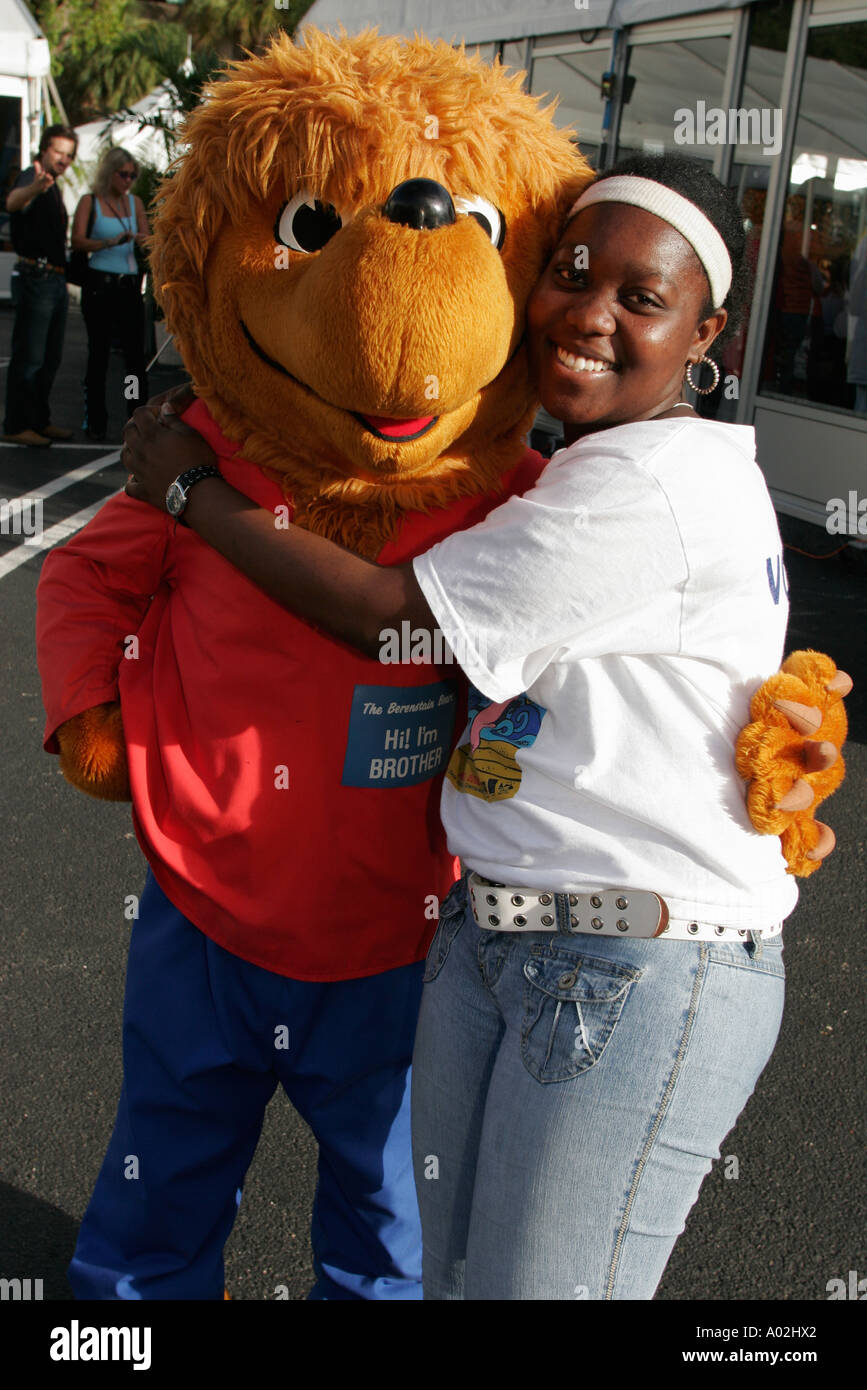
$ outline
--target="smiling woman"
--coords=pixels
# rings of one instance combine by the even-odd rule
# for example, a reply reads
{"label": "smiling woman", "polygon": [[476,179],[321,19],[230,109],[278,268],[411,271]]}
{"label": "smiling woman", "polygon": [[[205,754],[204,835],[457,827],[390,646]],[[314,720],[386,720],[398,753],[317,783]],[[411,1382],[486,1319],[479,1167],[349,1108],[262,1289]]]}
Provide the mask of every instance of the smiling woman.
{"label": "smiling woman", "polygon": [[677,402],[682,390],[684,363],[696,364],[737,329],[748,287],[744,233],[738,211],[720,184],[699,164],[671,157],[657,159],[640,156],[627,159],[588,189],[577,202],[555,252],[532,297],[528,311],[533,371],[540,384],[543,407],[564,423],[567,443],[589,430],[657,415]]}
{"label": "smiling woman", "polygon": [[[651,1298],[705,1175],[772,1053],[783,1004],[782,924],[798,897],[777,841],[754,832],[734,765],[734,739],[757,678],[770,676],[782,658],[787,612],[785,595],[766,580],[780,545],[775,516],[756,462],[753,429],[701,420],[681,397],[684,378],[735,321],[743,289],[743,233],[737,208],[707,170],[677,157],[633,160],[598,178],[576,201],[527,307],[529,354],[544,407],[564,422],[568,447],[553,458],[534,487],[406,564],[383,568],[297,528],[276,531],[273,518],[212,476],[190,488],[185,522],[287,608],[372,655],[381,629],[444,634],[470,681],[470,720],[449,767],[440,808],[450,847],[465,874],[443,905],[428,964],[414,1059],[414,1150],[424,1232],[426,1297],[455,1299]],[[160,507],[174,474],[206,457],[183,430],[141,411],[127,432],[128,493]],[[438,1182],[425,1181],[430,1154],[438,1157]]]}

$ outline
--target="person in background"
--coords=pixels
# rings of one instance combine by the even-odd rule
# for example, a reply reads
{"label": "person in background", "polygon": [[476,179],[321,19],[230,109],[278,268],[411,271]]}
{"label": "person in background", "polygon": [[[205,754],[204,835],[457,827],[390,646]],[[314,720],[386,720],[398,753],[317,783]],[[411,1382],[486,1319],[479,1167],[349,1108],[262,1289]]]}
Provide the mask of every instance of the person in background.
{"label": "person in background", "polygon": [[[125,361],[124,399],[128,416],[148,397],[144,350],[144,316],[140,275],[135,253],[136,244],[143,245],[151,233],[142,200],[130,191],[139,167],[127,150],[113,147],[102,156],[94,181],[93,192],[82,197],[75,211],[71,241],[72,249],[90,253],[82,291],[82,311],[88,332],[88,356],[85,380],[85,434],[90,441],[103,442],[107,435],[106,380],[110,349],[115,336],[120,339]],[[88,233],[93,202],[94,217]]]}
{"label": "person in background", "polygon": [[847,365],[847,382],[855,388],[854,412],[867,415],[867,234],[865,234],[854,251],[849,269],[849,297],[847,306],[850,328]]}
{"label": "person in background", "polygon": [[796,364],[801,347],[810,329],[817,300],[825,293],[826,283],[817,265],[804,254],[804,198],[800,195],[793,195],[787,200],[783,233],[779,250],[775,296],[777,342],[775,391],[791,396],[804,393],[796,384]]}
{"label": "person in background", "polygon": [[842,255],[831,261],[823,261],[820,268],[827,284],[827,291],[818,303],[821,316],[815,331],[808,363],[808,379],[811,384],[810,399],[848,409],[854,394],[846,382],[847,316],[847,289],[849,270],[848,256]]}
{"label": "person in background", "polygon": [[20,173],[6,200],[11,239],[18,258],[12,274],[11,291],[15,313],[10,360],[7,374],[4,440],[32,447],[49,446],[54,440],[70,440],[73,431],[50,423],[49,395],[62,355],[68,300],[66,281],[66,236],[68,217],[57,182],[75,159],[78,138],[72,128],[54,124],[43,131],[34,164]]}

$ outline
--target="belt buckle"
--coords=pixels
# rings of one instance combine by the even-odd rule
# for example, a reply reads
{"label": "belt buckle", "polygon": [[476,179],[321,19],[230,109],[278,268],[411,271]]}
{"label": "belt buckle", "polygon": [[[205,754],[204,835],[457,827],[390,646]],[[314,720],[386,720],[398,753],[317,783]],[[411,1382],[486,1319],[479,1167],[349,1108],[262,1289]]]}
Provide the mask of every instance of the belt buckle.
{"label": "belt buckle", "polygon": [[[664,898],[651,890],[601,888],[594,891],[561,894],[567,900],[571,914],[571,933],[598,934],[615,937],[622,934],[633,938],[654,939],[662,936],[668,926],[670,918],[669,908]],[[470,877],[470,901],[477,924],[484,929],[488,925],[481,920],[483,915],[475,901],[475,888],[498,890],[521,895],[521,900],[534,897],[548,912],[551,925],[546,924],[541,930],[554,930],[554,908],[549,906],[556,896],[554,890],[543,893],[522,888],[512,888],[473,872]],[[494,893],[488,901],[494,912],[488,916],[488,923],[503,930],[530,930],[522,920],[517,928],[494,921],[502,913],[502,906]]]}

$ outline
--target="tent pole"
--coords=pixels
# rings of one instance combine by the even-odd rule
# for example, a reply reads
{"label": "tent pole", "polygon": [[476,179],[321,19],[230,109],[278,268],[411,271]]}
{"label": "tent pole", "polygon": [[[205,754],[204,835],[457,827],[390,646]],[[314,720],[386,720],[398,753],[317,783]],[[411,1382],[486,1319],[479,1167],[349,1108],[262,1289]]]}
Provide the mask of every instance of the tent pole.
{"label": "tent pole", "polygon": [[529,94],[532,90],[533,39],[528,37],[525,42],[523,63],[525,74],[524,90]]}
{"label": "tent pole", "polygon": [[612,47],[610,63],[610,69],[614,74],[614,82],[613,95],[606,99],[605,110],[603,116],[598,167],[600,172],[612,167],[615,161],[623,104],[623,94],[627,70],[628,56],[627,34],[625,29],[614,29],[612,36]]}
{"label": "tent pole", "polygon": [[[749,30],[750,10],[741,8],[735,14],[722,93],[721,106],[726,111],[739,107],[744,86]],[[716,177],[725,185],[729,186],[736,148],[729,141],[717,147],[713,170]]]}
{"label": "tent pole", "polygon": [[68,125],[69,121],[53,76],[50,71],[44,76],[54,105],[57,109],[62,123]]}
{"label": "tent pole", "polygon": [[772,162],[764,210],[761,239],[755,274],[755,290],[750,309],[750,318],[738,400],[737,423],[747,423],[753,416],[763,357],[766,331],[772,307],[771,298],[774,283],[780,232],[789,186],[801,84],[806,60],[810,6],[807,0],[794,0],[780,96],[784,127],[781,150]]}

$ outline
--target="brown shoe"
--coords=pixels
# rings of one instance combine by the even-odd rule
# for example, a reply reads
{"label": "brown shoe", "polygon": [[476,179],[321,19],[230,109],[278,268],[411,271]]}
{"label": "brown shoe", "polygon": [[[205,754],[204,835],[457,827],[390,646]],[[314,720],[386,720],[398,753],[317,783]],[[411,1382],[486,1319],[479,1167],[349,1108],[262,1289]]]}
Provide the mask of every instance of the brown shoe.
{"label": "brown shoe", "polygon": [[66,441],[73,438],[74,431],[70,429],[48,424],[41,428],[39,433],[48,439],[60,441]]}
{"label": "brown shoe", "polygon": [[51,439],[30,429],[25,429],[16,434],[7,434],[3,435],[3,441],[32,447],[46,447],[50,445],[52,441]]}

